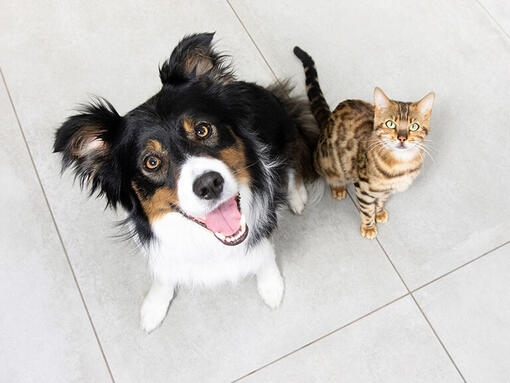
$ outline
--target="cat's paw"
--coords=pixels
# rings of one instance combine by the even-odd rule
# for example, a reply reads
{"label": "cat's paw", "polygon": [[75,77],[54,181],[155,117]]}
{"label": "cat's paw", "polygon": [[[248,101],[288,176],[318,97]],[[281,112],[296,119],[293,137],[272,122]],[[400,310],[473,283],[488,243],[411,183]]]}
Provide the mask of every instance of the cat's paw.
{"label": "cat's paw", "polygon": [[376,222],[379,223],[383,223],[387,222],[388,218],[388,213],[386,209],[384,209],[382,210],[376,214]]}
{"label": "cat's paw", "polygon": [[373,239],[376,238],[377,234],[377,228],[374,226],[367,227],[362,225],[361,228],[361,233],[362,237],[369,239]]}
{"label": "cat's paw", "polygon": [[333,197],[338,200],[343,200],[346,196],[346,188],[344,187],[335,187],[331,186],[331,192]]}

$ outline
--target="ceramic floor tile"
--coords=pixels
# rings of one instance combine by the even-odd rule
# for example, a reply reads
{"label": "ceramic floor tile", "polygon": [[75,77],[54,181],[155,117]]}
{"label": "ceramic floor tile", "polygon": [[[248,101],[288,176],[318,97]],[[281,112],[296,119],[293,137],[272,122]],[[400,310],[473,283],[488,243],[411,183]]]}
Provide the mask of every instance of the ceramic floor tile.
{"label": "ceramic floor tile", "polygon": [[462,382],[461,377],[438,342],[413,301],[410,297],[406,297],[355,323],[245,378],[240,382],[291,382],[295,383],[330,382],[424,382]]}
{"label": "ceramic floor tile", "polygon": [[510,244],[495,251],[416,292],[415,296],[437,332],[468,382],[507,382],[510,375],[510,365],[507,360],[510,350],[510,298],[508,292],[508,277],[510,273]]}
{"label": "ceramic floor tile", "polygon": [[[388,2],[359,1],[355,2],[306,1],[252,2],[232,0],[233,5],[269,63],[279,77],[291,76],[303,91],[304,77],[299,61],[293,56],[292,47],[298,44],[314,57],[325,95],[332,107],[345,98],[358,98],[370,101],[374,86],[379,85],[394,99],[417,100],[432,89],[438,96],[433,110],[430,151],[435,160],[427,158],[426,166],[409,191],[393,196],[388,203],[389,223],[380,226],[380,240],[410,287],[415,288],[483,253],[509,240],[510,206],[506,201],[510,190],[508,144],[510,137],[505,111],[510,100],[508,68],[510,64],[510,43],[475,2],[434,0],[430,2],[395,0]],[[350,225],[359,225],[359,220],[353,220]]]}
{"label": "ceramic floor tile", "polygon": [[510,36],[510,2],[503,0],[477,0],[481,5],[488,13],[503,29],[506,34]]}
{"label": "ceramic floor tile", "polygon": [[0,176],[2,186],[0,190],[0,300],[0,349],[1,381],[10,382],[81,382],[85,381],[104,382],[110,381],[107,369],[55,230],[4,86],[0,83]]}
{"label": "ceramic floor tile", "polygon": [[357,226],[345,225],[345,220],[354,221],[357,216],[352,204],[333,201],[328,197],[302,217],[297,218],[285,213],[275,241],[288,287],[282,309],[273,312],[265,307],[258,296],[253,279],[234,288],[227,286],[211,291],[181,291],[170,309],[169,315],[162,328],[147,337],[138,327],[140,304],[149,285],[149,277],[143,260],[130,242],[123,242],[110,238],[119,231],[111,223],[124,215],[103,211],[104,202],[90,199],[75,186],[69,173],[60,179],[58,157],[51,153],[53,132],[78,102],[86,100],[87,92],[105,96],[123,113],[152,95],[159,87],[157,65],[168,56],[173,45],[186,33],[217,30],[218,46],[232,52],[239,77],[264,83],[271,81],[272,76],[226,2],[189,2],[147,5],[141,2],[87,3],[72,1],[5,5],[0,16],[0,28],[9,32],[0,34],[1,61],[47,193],[114,376],[119,382],[160,381],[222,381],[235,378],[405,293],[404,288],[376,244],[360,240]]}

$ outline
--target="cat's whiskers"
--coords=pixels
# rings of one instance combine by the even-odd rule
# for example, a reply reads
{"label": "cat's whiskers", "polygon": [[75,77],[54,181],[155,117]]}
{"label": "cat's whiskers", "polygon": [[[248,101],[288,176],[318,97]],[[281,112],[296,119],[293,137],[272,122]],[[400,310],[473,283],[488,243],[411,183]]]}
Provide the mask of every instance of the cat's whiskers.
{"label": "cat's whiskers", "polygon": [[377,141],[373,143],[367,148],[367,152],[369,153],[377,149],[378,149],[377,154],[379,154],[384,147],[384,143],[380,142],[381,141]]}
{"label": "cat's whiskers", "polygon": [[370,144],[368,148],[367,149],[368,153],[369,152],[376,148],[385,145],[381,142],[377,141],[377,142]]}
{"label": "cat's whiskers", "polygon": [[424,156],[421,150],[419,150],[418,153],[420,157],[422,162],[424,161]]}
{"label": "cat's whiskers", "polygon": [[421,149],[424,153],[430,157],[433,162],[435,162],[435,160],[434,158],[427,147],[422,143],[417,142],[416,145],[419,149]]}

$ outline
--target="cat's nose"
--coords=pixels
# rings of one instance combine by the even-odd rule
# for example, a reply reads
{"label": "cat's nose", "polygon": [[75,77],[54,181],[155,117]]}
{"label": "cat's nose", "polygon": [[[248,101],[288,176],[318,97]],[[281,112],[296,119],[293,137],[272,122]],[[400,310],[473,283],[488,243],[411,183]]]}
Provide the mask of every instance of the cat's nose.
{"label": "cat's nose", "polygon": [[402,143],[404,143],[407,139],[407,137],[405,136],[398,136],[399,141]]}

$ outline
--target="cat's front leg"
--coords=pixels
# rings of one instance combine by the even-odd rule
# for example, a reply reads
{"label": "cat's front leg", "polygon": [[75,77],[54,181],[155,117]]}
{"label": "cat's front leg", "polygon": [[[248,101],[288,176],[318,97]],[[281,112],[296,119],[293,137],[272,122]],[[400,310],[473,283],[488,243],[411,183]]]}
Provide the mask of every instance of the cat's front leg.
{"label": "cat's front leg", "polygon": [[387,222],[388,218],[388,213],[386,209],[385,210],[384,205],[388,198],[390,194],[388,193],[378,196],[375,202],[376,206],[376,214],[375,219],[377,223],[383,223]]}
{"label": "cat's front leg", "polygon": [[377,228],[375,224],[374,219],[370,219],[370,223],[365,222],[363,212],[361,215],[362,219],[361,230],[360,229],[361,234],[364,238],[371,239],[372,239],[376,238],[377,234]]}
{"label": "cat's front leg", "polygon": [[360,208],[361,226],[361,235],[368,239],[373,239],[377,236],[376,219],[376,200],[375,196],[371,195],[367,190],[362,190],[361,184],[356,185],[356,193]]}

